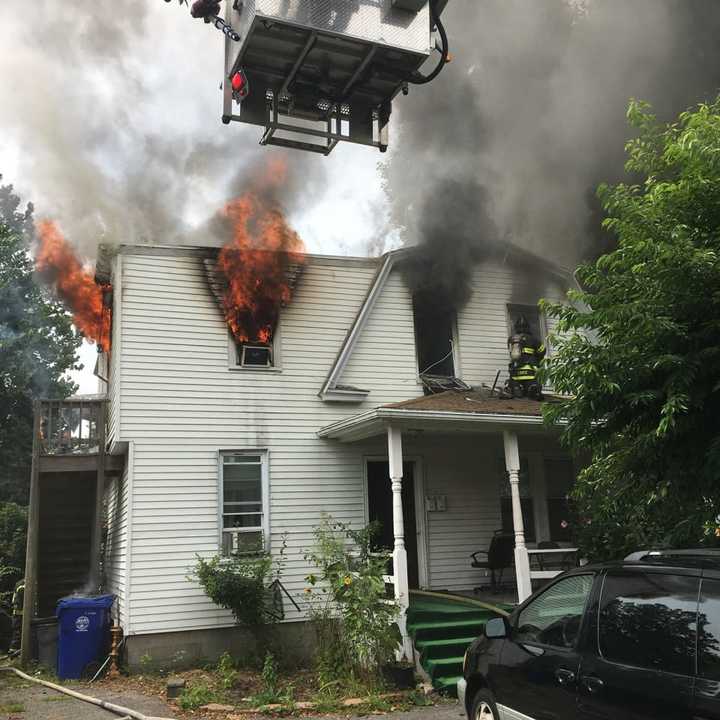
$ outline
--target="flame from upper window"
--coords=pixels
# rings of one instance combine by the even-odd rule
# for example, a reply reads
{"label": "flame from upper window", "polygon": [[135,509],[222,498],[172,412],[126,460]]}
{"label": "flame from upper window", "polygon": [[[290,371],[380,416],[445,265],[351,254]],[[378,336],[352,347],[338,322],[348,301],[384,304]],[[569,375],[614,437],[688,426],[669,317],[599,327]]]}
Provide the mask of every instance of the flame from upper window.
{"label": "flame from upper window", "polygon": [[286,167],[283,161],[275,160],[254,180],[253,186],[237,198],[227,203],[221,214],[231,225],[231,238],[221,249],[218,258],[218,268],[227,282],[223,303],[225,318],[236,341],[242,343],[269,343],[272,339],[281,307],[289,303],[292,293],[289,270],[291,266],[304,262],[305,247],[301,238],[290,226],[276,198],[276,192],[286,181]]}
{"label": "flame from upper window", "polygon": [[95,343],[106,352],[110,350],[111,309],[103,304],[103,295],[111,286],[96,284],[93,270],[81,262],[74,249],[61,232],[55,222],[47,219],[35,223],[39,242],[35,259],[35,266],[43,281],[52,287],[60,300],[65,304],[72,314],[75,327],[90,341]]}

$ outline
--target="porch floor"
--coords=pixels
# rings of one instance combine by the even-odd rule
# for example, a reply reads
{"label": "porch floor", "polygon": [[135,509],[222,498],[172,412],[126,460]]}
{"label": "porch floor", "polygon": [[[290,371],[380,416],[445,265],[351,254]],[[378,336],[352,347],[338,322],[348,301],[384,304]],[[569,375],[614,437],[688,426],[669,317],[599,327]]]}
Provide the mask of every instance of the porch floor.
{"label": "porch floor", "polygon": [[430,677],[435,688],[454,695],[457,681],[462,674],[463,656],[468,646],[482,631],[487,620],[507,612],[511,606],[506,604],[484,602],[474,597],[464,595],[411,590],[407,621],[407,628],[419,657],[420,664]]}

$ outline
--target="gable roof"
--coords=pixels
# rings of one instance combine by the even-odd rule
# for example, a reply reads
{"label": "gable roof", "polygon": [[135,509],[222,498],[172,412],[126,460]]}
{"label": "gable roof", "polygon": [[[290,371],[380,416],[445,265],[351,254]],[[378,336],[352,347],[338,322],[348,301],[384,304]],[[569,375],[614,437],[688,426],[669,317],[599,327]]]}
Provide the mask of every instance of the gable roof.
{"label": "gable roof", "polygon": [[[413,246],[385,253],[381,258],[382,261],[371,284],[367,294],[352,324],[318,395],[324,401],[359,402],[366,398],[370,391],[349,386],[340,385],[339,380],[359,339],[378,298],[381,294],[395,264],[400,260],[413,252]],[[506,243],[502,257],[503,264],[510,256],[516,258],[521,262],[531,262],[542,267],[548,272],[566,280],[572,278],[572,271],[566,268],[511,243]]]}

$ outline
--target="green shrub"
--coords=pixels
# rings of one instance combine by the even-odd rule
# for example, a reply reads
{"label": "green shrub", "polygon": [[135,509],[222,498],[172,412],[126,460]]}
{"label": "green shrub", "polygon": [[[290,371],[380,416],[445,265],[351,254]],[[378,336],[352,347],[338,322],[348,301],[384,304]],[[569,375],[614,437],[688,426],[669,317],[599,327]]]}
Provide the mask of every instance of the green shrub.
{"label": "green shrub", "polygon": [[272,653],[267,652],[264,659],[261,675],[262,688],[253,698],[254,703],[258,706],[273,704],[290,705],[293,701],[293,685],[287,685],[284,689],[281,685],[276,658]]}
{"label": "green shrub", "polygon": [[202,706],[212,702],[217,699],[216,693],[211,688],[204,684],[192,685],[185,689],[178,698],[178,704],[184,710],[194,710]]}
{"label": "green shrub", "polygon": [[198,556],[194,572],[194,576],[210,599],[216,604],[231,611],[239,624],[254,626],[262,625],[272,621],[269,611],[267,590],[270,580],[273,564],[269,553],[223,557],[215,556],[208,560]]}
{"label": "green shrub", "polygon": [[231,655],[227,652],[224,652],[219,658],[217,666],[217,670],[222,688],[226,690],[231,689],[237,681],[238,675],[235,662]]}

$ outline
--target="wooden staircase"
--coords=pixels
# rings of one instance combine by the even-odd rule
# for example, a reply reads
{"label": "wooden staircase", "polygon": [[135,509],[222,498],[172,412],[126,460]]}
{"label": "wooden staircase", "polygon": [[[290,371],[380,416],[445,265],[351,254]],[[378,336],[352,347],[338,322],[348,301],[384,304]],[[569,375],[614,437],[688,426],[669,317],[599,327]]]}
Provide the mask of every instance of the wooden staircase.
{"label": "wooden staircase", "polygon": [[441,692],[454,695],[458,679],[462,676],[462,665],[465,652],[474,639],[480,635],[487,620],[507,613],[507,606],[493,606],[465,596],[411,590],[407,621],[408,631],[413,640],[421,665],[431,679],[434,687]]}

